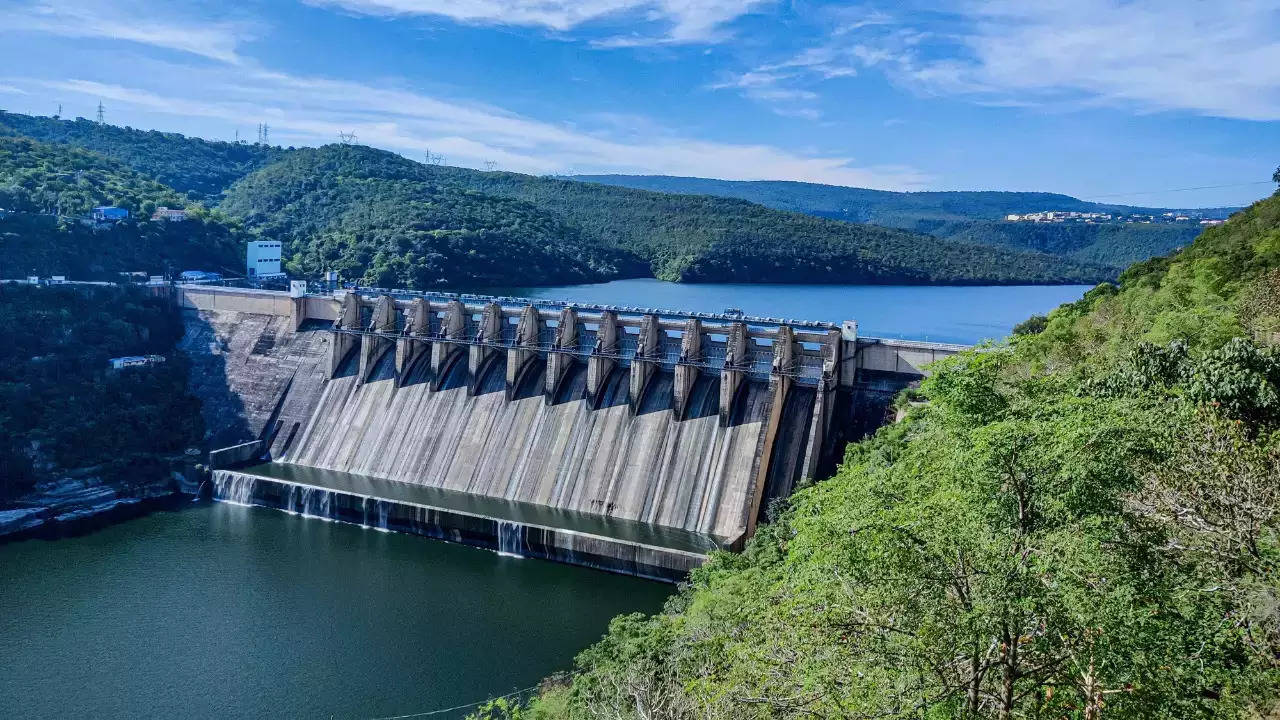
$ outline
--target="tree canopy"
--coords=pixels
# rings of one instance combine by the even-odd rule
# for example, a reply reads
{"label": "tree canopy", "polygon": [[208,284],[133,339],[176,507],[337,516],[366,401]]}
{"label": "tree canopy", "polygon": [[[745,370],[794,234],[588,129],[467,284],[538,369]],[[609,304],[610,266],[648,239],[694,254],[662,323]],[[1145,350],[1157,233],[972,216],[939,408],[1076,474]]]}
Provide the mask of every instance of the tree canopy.
{"label": "tree canopy", "polygon": [[1176,254],[1134,266],[1121,277],[1021,328],[1011,340],[936,363],[902,420],[851,446],[836,477],[800,489],[739,555],[716,552],[658,615],[617,617],[603,641],[580,654],[574,675],[546,684],[528,704],[494,703],[476,712],[479,718],[1167,718],[1272,717],[1280,706],[1280,348],[1280,195],[1255,204]]}

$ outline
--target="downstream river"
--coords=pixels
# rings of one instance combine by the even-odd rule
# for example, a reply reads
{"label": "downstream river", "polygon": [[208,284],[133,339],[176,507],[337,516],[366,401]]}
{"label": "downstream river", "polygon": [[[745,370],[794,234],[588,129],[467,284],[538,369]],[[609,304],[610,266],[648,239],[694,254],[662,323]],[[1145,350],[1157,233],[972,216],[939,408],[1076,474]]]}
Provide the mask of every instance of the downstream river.
{"label": "downstream river", "polygon": [[[272,510],[217,503],[155,513],[72,538],[0,543],[0,718],[192,718],[374,718],[429,712],[528,687],[552,672],[570,668],[575,654],[601,636],[614,614],[656,611],[673,589],[666,585],[425,539],[295,516]],[[837,321],[857,318],[863,335],[968,343],[1005,335],[1019,320],[1078,298],[1087,287],[896,287],[676,285],[649,280],[630,280],[598,285],[504,290],[503,294],[718,312],[732,306],[757,315]],[[464,710],[425,717],[460,718]]]}
{"label": "downstream river", "polygon": [[487,289],[480,291],[494,294],[718,313],[728,308],[738,308],[751,315],[836,322],[851,319],[858,321],[860,336],[902,338],[971,345],[986,339],[1004,337],[1020,322],[1034,314],[1046,312],[1063,303],[1079,299],[1091,286],[870,286],[721,284],[678,284],[649,279],[629,279],[606,283],[552,287]]}

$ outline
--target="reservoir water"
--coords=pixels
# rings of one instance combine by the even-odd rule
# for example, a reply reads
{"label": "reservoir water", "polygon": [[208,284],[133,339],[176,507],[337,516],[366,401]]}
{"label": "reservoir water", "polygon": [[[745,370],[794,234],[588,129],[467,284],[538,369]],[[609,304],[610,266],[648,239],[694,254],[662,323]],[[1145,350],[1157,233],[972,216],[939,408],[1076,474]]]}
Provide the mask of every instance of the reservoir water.
{"label": "reservoir water", "polygon": [[1092,285],[1032,286],[929,286],[680,284],[648,279],[629,279],[605,283],[551,287],[484,289],[481,293],[708,312],[720,312],[728,308],[738,308],[750,315],[836,322],[851,319],[858,321],[860,336],[902,338],[951,343],[974,344],[989,338],[1003,338],[1018,322],[1080,298]]}
{"label": "reservoir water", "polygon": [[[156,513],[73,538],[21,541],[0,546],[0,718],[372,718],[432,711],[527,687],[556,671],[570,669],[574,655],[599,637],[615,614],[634,611],[655,612],[672,589],[669,585],[535,560],[506,557],[485,550],[250,507],[216,503]],[[461,717],[462,711],[429,717]]]}
{"label": "reservoir water", "polygon": [[[376,718],[429,712],[528,687],[556,670],[570,669],[574,655],[600,636],[617,613],[656,611],[673,589],[669,585],[294,515],[272,510],[218,503],[160,512],[71,538],[0,543],[0,717],[189,718]],[[862,335],[967,343],[1004,335],[1026,317],[1079,298],[1087,286],[974,287],[678,285],[650,280],[629,280],[597,285],[501,289],[501,294],[661,308],[718,311],[734,306],[754,315],[832,321],[856,318]],[[428,717],[461,717],[465,710]]]}

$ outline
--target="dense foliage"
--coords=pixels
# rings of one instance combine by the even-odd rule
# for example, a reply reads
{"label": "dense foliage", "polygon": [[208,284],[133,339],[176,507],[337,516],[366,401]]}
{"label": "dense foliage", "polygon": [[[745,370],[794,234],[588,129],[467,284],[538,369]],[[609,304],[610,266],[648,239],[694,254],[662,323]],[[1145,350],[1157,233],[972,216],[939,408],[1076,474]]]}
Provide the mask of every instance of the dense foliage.
{"label": "dense foliage", "polygon": [[80,147],[111,158],[144,175],[188,195],[188,199],[209,204],[216,203],[222,191],[237,179],[288,152],[280,148],[254,144],[211,141],[158,131],[146,131],[94,122],[81,118],[69,120],[0,112],[0,130],[46,142]]}
{"label": "dense foliage", "polygon": [[575,228],[530,203],[466,190],[431,177],[422,165],[393,154],[359,146],[333,145],[317,149],[302,149],[236,183],[221,207],[266,237],[283,239],[289,254],[289,272],[314,275],[326,269],[382,287],[424,289],[446,285],[482,285],[589,282],[616,277],[629,262],[620,254],[584,238]]}
{"label": "dense foliage", "polygon": [[[166,195],[169,204],[216,203],[265,237],[285,239],[289,268],[297,273],[336,268],[349,278],[382,285],[413,286],[556,283],[651,275],[667,280],[708,281],[883,283],[1020,283],[1093,282],[1116,274],[1103,257],[1066,258],[1039,252],[1032,242],[993,250],[912,233],[775,210],[739,200],[650,192],[531,176],[422,165],[362,146],[296,150],[201,140],[171,133],[145,132],[82,120],[70,121],[0,113],[0,132],[84,149],[186,195],[186,203]],[[175,263],[189,269],[223,269],[204,263]]]}
{"label": "dense foliage", "polygon": [[[0,278],[58,274],[81,279],[104,278],[115,279],[118,271],[164,272],[191,269],[238,271],[242,266],[244,234],[237,224],[218,214],[188,203],[175,190],[142,176],[116,161],[72,146],[37,142],[26,138],[0,137],[0,208],[7,210],[0,219]],[[93,207],[106,204],[126,208],[134,216],[126,222],[97,226],[83,222]],[[156,206],[187,207],[189,220],[179,223],[149,220]]]}
{"label": "dense foliage", "polygon": [[[66,471],[94,467],[101,478],[117,480],[152,476],[165,458],[199,442],[202,432],[198,400],[186,392],[186,358],[173,349],[184,331],[177,309],[167,300],[144,295],[141,291],[101,287],[58,288],[0,284],[0,323],[5,329],[5,342],[0,345],[0,504],[38,482]],[[168,358],[163,364],[115,371],[108,368],[109,357],[155,353]]]}
{"label": "dense foliage", "polygon": [[478,716],[528,718],[1146,718],[1275,717],[1280,701],[1280,334],[1280,195],[1250,207],[1179,254],[1134,266],[1121,279],[1024,326],[1008,343],[958,355],[936,365],[904,420],[851,447],[836,477],[801,490],[740,555],[715,554],[658,616],[620,616],[602,642],[582,653],[571,681],[547,685],[530,704],[485,707]]}
{"label": "dense foliage", "polygon": [[1111,225],[1011,223],[1001,221],[1008,214],[1049,210],[1161,214],[1163,209],[1100,204],[1056,193],[976,191],[896,192],[787,181],[734,181],[666,176],[584,175],[577,180],[672,193],[692,193],[738,198],[770,207],[852,222],[869,223],[923,233],[960,242],[1037,251],[1119,269],[1190,243],[1201,228],[1193,224],[1171,225],[1116,224]]}
{"label": "dense foliage", "polygon": [[1111,276],[1111,270],[1034,253],[983,249],[901,231],[829,220],[792,212],[781,212],[753,203],[709,196],[677,195],[501,172],[486,173],[458,168],[422,166],[428,176],[481,193],[524,200],[560,218],[600,244],[643,259],[654,277],[673,281],[724,282],[955,283],[1067,282],[1093,280]]}

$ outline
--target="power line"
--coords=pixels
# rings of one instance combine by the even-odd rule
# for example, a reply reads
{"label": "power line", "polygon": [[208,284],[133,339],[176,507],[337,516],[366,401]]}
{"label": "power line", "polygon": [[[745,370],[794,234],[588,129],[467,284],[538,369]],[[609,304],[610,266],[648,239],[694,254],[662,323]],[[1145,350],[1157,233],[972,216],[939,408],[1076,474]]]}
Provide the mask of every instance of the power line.
{"label": "power line", "polygon": [[1157,194],[1169,192],[1177,192],[1238,187],[1257,185],[1270,184],[1272,181],[1256,181],[1251,182],[1217,185],[1179,188],[1162,190],[1142,191],[1096,195],[1082,198],[1088,200],[1112,197]]}

